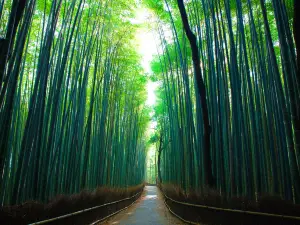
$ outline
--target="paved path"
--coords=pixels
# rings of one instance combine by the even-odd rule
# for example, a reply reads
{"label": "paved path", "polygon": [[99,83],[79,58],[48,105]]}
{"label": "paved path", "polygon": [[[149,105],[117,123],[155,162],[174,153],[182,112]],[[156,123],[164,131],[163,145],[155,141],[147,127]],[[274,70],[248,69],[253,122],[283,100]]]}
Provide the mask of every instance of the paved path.
{"label": "paved path", "polygon": [[132,206],[106,221],[99,224],[104,225],[164,225],[183,225],[187,223],[185,223],[175,217],[169,212],[164,203],[163,198],[161,193],[156,186],[146,186],[142,195],[138,201]]}

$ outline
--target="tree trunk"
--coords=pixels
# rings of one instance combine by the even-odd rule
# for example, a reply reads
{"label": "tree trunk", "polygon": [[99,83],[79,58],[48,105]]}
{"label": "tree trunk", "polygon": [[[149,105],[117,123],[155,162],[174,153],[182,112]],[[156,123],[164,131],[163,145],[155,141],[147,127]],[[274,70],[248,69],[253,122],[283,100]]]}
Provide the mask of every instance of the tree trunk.
{"label": "tree trunk", "polygon": [[4,74],[6,62],[9,57],[11,54],[12,48],[16,34],[18,26],[20,22],[25,9],[26,1],[27,0],[14,0],[12,4],[12,8],[7,26],[8,27],[5,39],[1,39],[0,46],[0,85],[5,80],[4,78]]}
{"label": "tree trunk", "polygon": [[[294,37],[296,46],[297,58],[297,79],[298,83],[296,87],[300,88],[300,12],[300,1],[298,0],[294,0]],[[293,121],[295,133],[296,146],[295,147],[297,152],[299,153],[300,149],[300,107],[299,102],[296,102],[297,111],[297,115],[293,118]],[[296,99],[300,99],[298,95]],[[297,91],[294,93],[298,93]]]}
{"label": "tree trunk", "polygon": [[210,146],[210,141],[211,127],[210,127],[208,111],[206,95],[206,88],[202,76],[200,66],[200,60],[198,51],[197,40],[195,34],[191,30],[189,24],[188,19],[183,0],[177,0],[178,7],[180,11],[182,21],[185,32],[190,44],[192,52],[192,58],[198,91],[199,96],[200,94],[202,112],[203,116],[204,130],[204,135],[203,139],[204,147],[203,151],[205,178],[206,185],[213,187],[215,182],[213,178],[211,161]]}
{"label": "tree trunk", "polygon": [[158,157],[158,161],[157,165],[158,169],[158,174],[159,184],[162,184],[161,169],[160,170],[161,166],[160,168],[161,160],[161,153],[163,149],[162,146],[162,134],[161,132],[159,144]]}
{"label": "tree trunk", "polygon": [[[5,77],[4,74],[7,60],[8,60],[11,54],[12,48],[16,34],[17,28],[22,17],[26,4],[26,0],[14,0],[12,4],[12,8],[7,26],[8,27],[5,39],[1,38],[0,41],[0,96],[3,96],[0,100],[0,109],[3,105],[5,95],[7,95],[6,90],[8,82],[8,77]],[[0,143],[1,148],[0,151],[0,173],[2,173],[4,163],[4,159],[6,152],[6,144],[8,137],[8,132],[6,132],[4,137]],[[5,129],[11,125],[9,124],[1,129]],[[14,93],[7,93],[10,95],[14,95]],[[15,87],[12,91],[15,92]],[[13,101],[13,98],[10,99]],[[9,74],[6,75],[9,76]]]}
{"label": "tree trunk", "polygon": [[297,72],[298,82],[300,79],[300,45],[300,11],[300,1],[298,0],[294,0],[294,35],[296,46],[297,54],[297,58],[298,74]]}

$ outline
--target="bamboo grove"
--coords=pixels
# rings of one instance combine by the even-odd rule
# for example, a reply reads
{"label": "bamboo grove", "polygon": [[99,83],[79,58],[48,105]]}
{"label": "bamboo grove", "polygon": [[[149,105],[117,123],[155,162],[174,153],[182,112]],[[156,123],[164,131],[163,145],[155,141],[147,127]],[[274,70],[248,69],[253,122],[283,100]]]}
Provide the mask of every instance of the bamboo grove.
{"label": "bamboo grove", "polygon": [[[299,174],[300,168],[299,139],[300,92],[293,32],[293,1],[285,0],[198,0],[184,1],[190,27],[197,39],[197,48],[200,60],[200,70],[206,91],[206,99],[210,129],[210,148],[205,152],[203,135],[205,131],[204,123],[203,104],[193,68],[192,55],[190,44],[185,34],[178,6],[181,1],[169,0],[159,1],[147,0],[146,4],[153,12],[155,19],[154,28],[158,34],[157,43],[157,55],[152,63],[153,79],[158,81],[160,85],[158,93],[159,97],[154,116],[158,123],[157,131],[158,161],[158,172],[163,184],[174,184],[186,191],[194,191],[205,193],[208,187],[214,189],[224,197],[243,196],[253,199],[265,194],[278,196],[299,203],[300,197]],[[209,183],[206,178],[211,171],[213,181]]]}
{"label": "bamboo grove", "polygon": [[146,95],[146,79],[133,41],[136,26],[129,22],[134,12],[135,4],[120,0],[113,1],[87,0],[2,0],[0,4],[1,34],[1,57],[6,60],[1,62],[0,105],[0,198],[1,205],[20,203],[31,199],[45,202],[57,194],[70,194],[77,193],[84,189],[92,190],[100,186],[125,187],[141,184],[144,180],[146,139],[144,135],[149,118],[149,110],[145,107]]}

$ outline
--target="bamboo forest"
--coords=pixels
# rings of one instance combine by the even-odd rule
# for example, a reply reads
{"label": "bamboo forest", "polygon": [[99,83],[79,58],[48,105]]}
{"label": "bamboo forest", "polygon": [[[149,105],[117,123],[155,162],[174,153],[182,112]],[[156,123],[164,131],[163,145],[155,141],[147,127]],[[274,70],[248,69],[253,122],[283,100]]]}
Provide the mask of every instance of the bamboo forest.
{"label": "bamboo forest", "polygon": [[[165,198],[166,208],[188,218],[168,199],[170,195],[178,201],[193,202],[189,196],[194,195],[199,199],[214,195],[227,202],[242,198],[258,204],[265,195],[287,203],[300,211],[300,0],[57,0],[0,0],[0,224],[24,224],[3,222],[6,214],[29,202],[46,206],[55,202],[60,207],[58,198],[83,199],[76,210],[84,210],[84,195],[90,196],[86,208],[138,195],[149,185],[157,185]],[[27,219],[25,224],[73,212],[68,205],[69,211]],[[95,200],[100,191],[108,200]],[[215,203],[211,206],[230,208],[221,204]],[[99,211],[102,217],[109,215]],[[279,210],[274,214],[285,214]],[[119,209],[129,205],[124,203]]]}

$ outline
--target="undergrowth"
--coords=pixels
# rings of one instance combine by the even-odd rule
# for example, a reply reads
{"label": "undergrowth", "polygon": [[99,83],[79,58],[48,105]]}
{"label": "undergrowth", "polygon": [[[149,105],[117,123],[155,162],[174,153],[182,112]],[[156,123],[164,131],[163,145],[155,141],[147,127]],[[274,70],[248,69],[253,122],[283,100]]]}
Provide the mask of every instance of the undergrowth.
{"label": "undergrowth", "polygon": [[164,193],[169,197],[175,200],[199,205],[211,206],[216,207],[230,209],[235,209],[247,211],[263,212],[268,213],[287,215],[296,216],[300,216],[300,205],[295,204],[291,201],[285,200],[279,196],[267,194],[261,194],[257,196],[257,200],[251,199],[245,196],[236,196],[229,198],[221,195],[217,190],[209,188],[205,188],[201,191],[193,190],[185,191],[178,186],[171,184],[165,184],[161,186]]}
{"label": "undergrowth", "polygon": [[56,217],[89,208],[96,206],[130,197],[134,195],[142,190],[145,184],[140,185],[127,188],[118,188],[100,187],[92,191],[84,190],[77,194],[69,195],[59,195],[50,200],[47,204],[45,204],[35,201],[28,201],[18,205],[10,206],[5,206],[0,209],[0,225],[9,224],[9,225],[16,224],[21,225]]}

